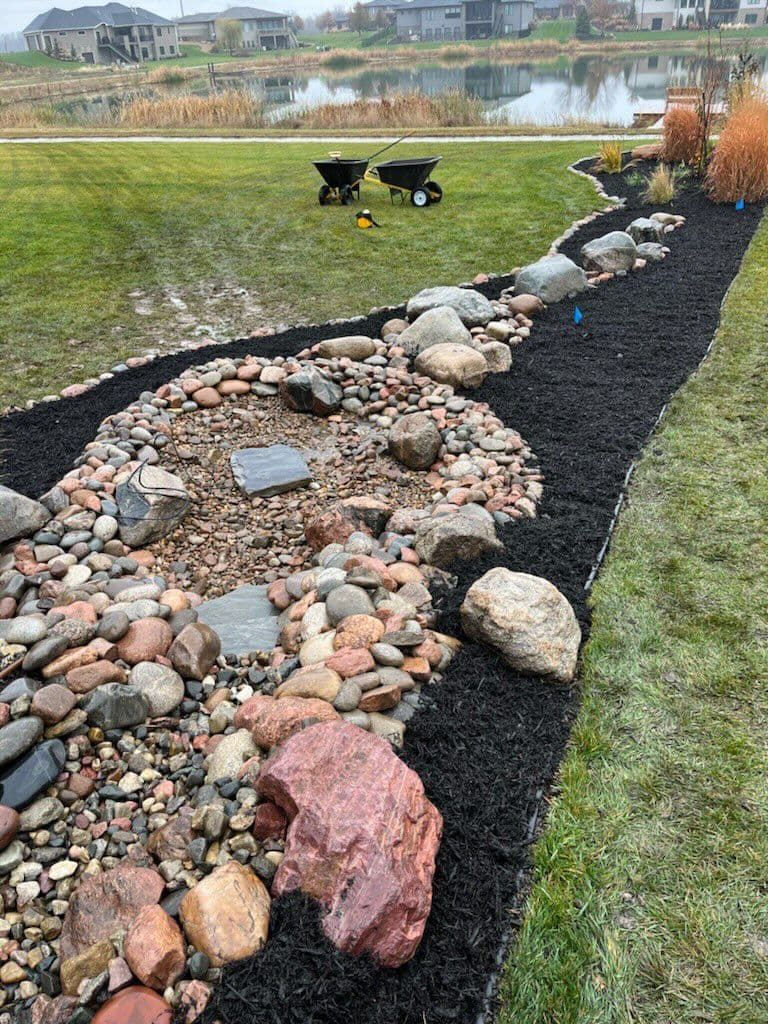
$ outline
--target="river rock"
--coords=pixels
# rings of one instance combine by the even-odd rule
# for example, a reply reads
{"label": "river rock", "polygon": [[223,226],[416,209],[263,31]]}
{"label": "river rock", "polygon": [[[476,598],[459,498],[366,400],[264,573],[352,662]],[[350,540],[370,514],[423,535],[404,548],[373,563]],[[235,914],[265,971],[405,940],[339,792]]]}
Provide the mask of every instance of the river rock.
{"label": "river rock", "polygon": [[257,694],[244,702],[235,713],[233,723],[235,727],[247,729],[259,747],[267,750],[283,741],[298,727],[304,722],[315,720],[323,722],[336,720],[339,716],[329,703],[320,699],[307,699],[295,697],[281,697],[279,700],[262,694]]}
{"label": "river rock", "polygon": [[323,665],[314,665],[294,673],[275,690],[275,698],[282,699],[286,697],[317,698],[332,703],[338,694],[341,683],[341,676],[336,671]]}
{"label": "river rock", "polygon": [[179,913],[188,941],[199,951],[205,953],[215,967],[250,956],[258,952],[267,940],[269,924],[270,896],[262,882],[250,869],[234,860],[215,868],[210,875],[191,889],[181,902]]}
{"label": "river rock", "polygon": [[17,811],[6,805],[0,804],[0,851],[6,849],[14,838],[18,831],[20,819]]}
{"label": "river rock", "polygon": [[30,536],[43,527],[51,519],[52,514],[44,505],[0,484],[0,544],[19,538]]}
{"label": "river rock", "polygon": [[0,803],[15,809],[19,809],[27,804],[42,790],[48,786],[57,778],[65,761],[66,751],[62,742],[56,738],[39,744],[33,749],[29,751],[19,760],[9,765],[0,775]]}
{"label": "river rock", "polygon": [[508,307],[513,314],[520,314],[529,318],[534,316],[545,308],[545,305],[538,296],[527,293],[522,293],[515,295],[508,300]]}
{"label": "river rock", "polygon": [[45,725],[52,725],[64,719],[74,707],[76,702],[76,697],[67,687],[56,683],[45,685],[34,694],[30,708],[30,713],[41,719]]}
{"label": "river rock", "polygon": [[143,463],[139,469],[116,487],[115,496],[120,539],[131,548],[140,548],[159,539],[172,531],[186,514],[190,500],[183,481],[177,476],[157,466]]}
{"label": "river rock", "polygon": [[138,980],[149,987],[162,991],[176,982],[183,973],[185,965],[185,945],[180,929],[170,916],[157,904],[150,904],[141,908],[129,925],[124,940],[123,955],[131,970]]}
{"label": "river rock", "polygon": [[398,343],[409,356],[413,357],[433,346],[446,343],[471,346],[471,334],[455,311],[446,305],[426,311],[421,315],[399,336]]}
{"label": "river rock", "polygon": [[144,661],[153,661],[156,657],[166,655],[173,641],[173,636],[171,628],[165,620],[154,616],[137,620],[131,623],[127,631],[117,645],[118,657],[130,665],[134,665]]}
{"label": "river rock", "polygon": [[426,797],[419,777],[398,758],[386,742],[344,721],[313,726],[291,737],[262,767],[257,784],[258,792],[282,808],[290,821],[284,856],[274,877],[273,894],[278,896],[300,888],[320,902],[324,933],[337,947],[356,956],[367,952],[382,967],[397,967],[408,961],[417,950],[431,906],[431,890],[436,856],[442,832],[442,817]]}
{"label": "river rock", "polygon": [[581,632],[572,608],[566,599],[550,582],[535,576],[498,567],[489,571],[471,586],[461,607],[461,620],[467,635],[496,649],[509,666],[522,673],[544,676],[556,682],[567,683],[574,678],[581,636]]}
{"label": "river rock", "polygon": [[16,760],[26,751],[41,738],[43,731],[43,721],[37,717],[31,716],[11,721],[0,729],[0,768]]}
{"label": "river rock", "polygon": [[368,336],[344,336],[323,341],[317,346],[317,353],[321,358],[330,359],[346,358],[356,361],[362,361],[374,355],[376,351],[375,342]]}
{"label": "river rock", "polygon": [[415,360],[415,367],[417,371],[440,383],[447,384],[457,389],[473,389],[480,386],[488,372],[488,365],[482,353],[465,345],[449,344],[437,344],[419,353]]}
{"label": "river rock", "polygon": [[389,433],[389,452],[397,461],[411,469],[426,470],[437,460],[441,446],[441,437],[433,419],[428,414],[417,413],[400,417],[393,425]]}
{"label": "river rock", "polygon": [[160,874],[152,869],[136,866],[124,860],[119,866],[102,873],[85,876],[70,898],[60,937],[61,955],[65,958],[74,956],[130,925],[144,906],[158,904],[165,884]]}
{"label": "river rock", "polygon": [[542,258],[536,262],[522,268],[515,279],[515,292],[535,295],[545,303],[556,302],[585,290],[588,283],[584,271],[562,253]]}
{"label": "river rock", "polygon": [[308,523],[305,528],[305,535],[308,545],[315,551],[320,551],[331,543],[343,543],[355,532],[362,532],[372,536],[378,537],[384,529],[393,509],[380,500],[369,495],[364,495],[343,500],[335,503]]}
{"label": "river rock", "polygon": [[374,604],[367,592],[360,587],[354,586],[346,583],[335,588],[329,593],[325,603],[325,609],[330,625],[334,626],[347,616],[359,614],[373,615],[375,611]]}
{"label": "river rock", "polygon": [[407,304],[407,316],[412,320],[420,316],[427,311],[439,307],[452,307],[466,327],[484,326],[494,318],[494,310],[490,301],[478,291],[454,286],[438,286],[424,289],[410,299]]}
{"label": "river rock", "polygon": [[172,1024],[173,1012],[169,1003],[156,992],[143,986],[134,985],[124,989],[104,1003],[92,1020],[92,1024]]}
{"label": "river rock", "polygon": [[167,666],[154,662],[141,662],[133,667],[127,680],[131,687],[146,698],[149,711],[149,717],[154,718],[170,714],[184,699],[184,682],[179,674]]}
{"label": "river rock", "polygon": [[314,367],[306,367],[301,370],[285,378],[279,386],[281,396],[290,409],[300,412],[310,412],[318,416],[325,417],[335,413],[340,407],[343,395],[342,389],[330,378]]}
{"label": "river rock", "polygon": [[103,939],[74,956],[63,958],[60,972],[62,988],[65,995],[77,995],[80,984],[86,979],[94,978],[108,969],[110,961],[115,957],[114,947],[109,939]]}
{"label": "river rock", "polygon": [[632,237],[624,231],[612,231],[583,245],[581,249],[582,261],[585,269],[609,272],[613,273],[632,270],[637,256],[637,248]]}
{"label": "river rock", "polygon": [[275,444],[260,448],[247,448],[233,452],[230,459],[232,471],[236,482],[241,491],[248,497],[258,496],[267,497],[306,486],[312,481],[311,473],[305,461],[297,450],[284,444]]}
{"label": "river rock", "polygon": [[184,679],[202,680],[212,668],[221,651],[221,645],[217,633],[202,621],[187,625],[179,634],[168,651],[168,657],[174,667]]}
{"label": "river rock", "polygon": [[501,550],[503,546],[497,537],[493,517],[483,509],[470,512],[466,505],[459,513],[424,520],[418,524],[414,547],[423,562],[447,569],[452,563],[480,558],[489,552]]}
{"label": "river rock", "polygon": [[206,764],[207,769],[206,780],[209,784],[223,778],[236,778],[239,770],[245,761],[259,753],[250,732],[246,729],[239,729],[235,732],[224,736],[207,759]]}
{"label": "river rock", "polygon": [[128,728],[143,723],[149,716],[149,703],[145,695],[128,684],[108,683],[93,690],[84,706],[90,723],[106,731],[114,729]]}

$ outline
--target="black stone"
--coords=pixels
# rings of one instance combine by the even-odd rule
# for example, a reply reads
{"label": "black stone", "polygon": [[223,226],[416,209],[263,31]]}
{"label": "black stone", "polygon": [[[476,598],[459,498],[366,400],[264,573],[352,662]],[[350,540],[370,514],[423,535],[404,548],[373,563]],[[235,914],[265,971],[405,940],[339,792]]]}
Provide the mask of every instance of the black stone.
{"label": "black stone", "polygon": [[63,743],[57,738],[42,743],[0,774],[0,803],[17,810],[25,806],[42,790],[51,784],[59,774],[66,758],[66,751]]}

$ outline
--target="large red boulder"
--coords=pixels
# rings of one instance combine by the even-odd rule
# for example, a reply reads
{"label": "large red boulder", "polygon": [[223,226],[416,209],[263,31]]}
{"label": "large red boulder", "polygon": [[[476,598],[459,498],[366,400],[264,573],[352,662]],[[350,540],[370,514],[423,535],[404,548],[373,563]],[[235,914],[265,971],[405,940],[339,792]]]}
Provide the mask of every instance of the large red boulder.
{"label": "large red boulder", "polygon": [[73,957],[131,924],[144,906],[159,903],[165,884],[162,876],[152,869],[135,866],[124,861],[116,868],[87,878],[74,893],[67,909],[61,934],[61,954],[64,959]]}
{"label": "large red boulder", "polygon": [[261,694],[257,694],[244,702],[236,711],[233,721],[236,729],[247,729],[258,746],[267,749],[282,742],[296,729],[301,727],[303,722],[336,720],[340,717],[328,702],[317,698],[283,697],[279,699]]}
{"label": "large red boulder", "polygon": [[353,954],[369,953],[380,966],[398,967],[410,959],[419,945],[431,907],[433,874],[443,826],[441,815],[426,797],[419,777],[400,760],[386,741],[343,721],[314,725],[290,737],[262,767],[257,784],[260,793],[283,808],[289,819],[286,848],[272,885],[274,897],[298,889],[316,898],[324,907],[323,930],[336,947]]}

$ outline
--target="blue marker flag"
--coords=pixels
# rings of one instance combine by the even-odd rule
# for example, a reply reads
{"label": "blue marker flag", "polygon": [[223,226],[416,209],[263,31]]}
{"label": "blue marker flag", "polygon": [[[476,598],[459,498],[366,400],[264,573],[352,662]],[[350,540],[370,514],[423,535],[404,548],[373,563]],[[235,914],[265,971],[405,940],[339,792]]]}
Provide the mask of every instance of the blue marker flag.
{"label": "blue marker flag", "polygon": [[583,318],[583,313],[577,305],[574,310],[573,319],[574,324],[578,325],[582,322]]}
{"label": "blue marker flag", "polygon": [[735,209],[738,211],[743,210],[745,207],[745,202],[743,198],[737,201],[735,205]]}

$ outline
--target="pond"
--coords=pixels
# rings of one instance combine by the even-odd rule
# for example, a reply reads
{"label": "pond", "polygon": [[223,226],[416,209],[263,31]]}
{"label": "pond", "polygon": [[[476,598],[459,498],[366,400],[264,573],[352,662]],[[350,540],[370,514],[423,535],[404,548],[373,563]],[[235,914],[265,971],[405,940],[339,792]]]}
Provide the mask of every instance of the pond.
{"label": "pond", "polygon": [[[392,92],[417,91],[431,96],[455,89],[482,100],[488,122],[555,126],[577,121],[620,126],[631,126],[635,112],[652,109],[662,110],[667,88],[700,85],[706,68],[706,57],[691,52],[683,54],[582,56],[575,58],[562,57],[550,62],[524,62],[428,63],[367,66],[347,72],[308,70],[268,76],[218,77],[218,88],[245,88],[264,99],[277,119],[326,103],[348,103],[360,98],[377,98]],[[125,95],[105,94],[61,102],[56,108],[83,120],[95,119],[124,102]],[[181,91],[203,93],[210,91],[211,85],[203,78],[173,88],[153,86],[150,91],[158,95]],[[768,51],[760,51],[755,57],[768,84]]]}

